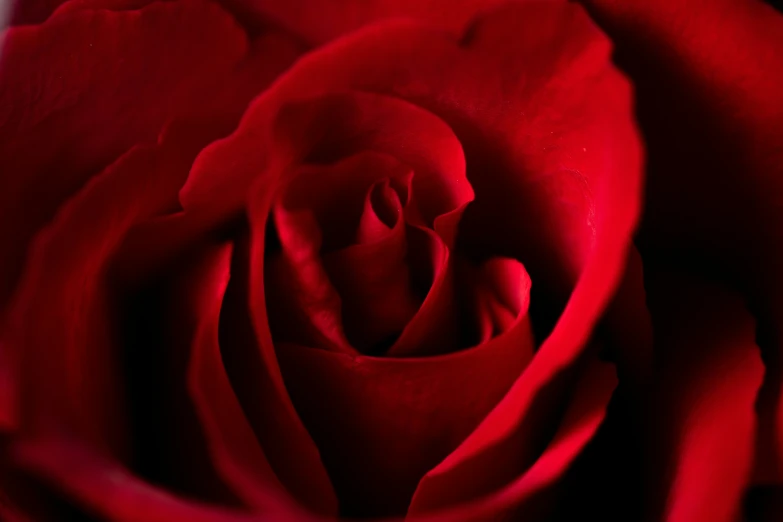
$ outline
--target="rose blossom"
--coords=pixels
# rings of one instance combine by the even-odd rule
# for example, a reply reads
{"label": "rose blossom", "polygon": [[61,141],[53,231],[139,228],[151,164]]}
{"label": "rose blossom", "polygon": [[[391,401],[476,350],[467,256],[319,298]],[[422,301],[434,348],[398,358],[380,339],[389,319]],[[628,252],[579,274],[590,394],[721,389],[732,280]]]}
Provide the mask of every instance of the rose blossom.
{"label": "rose blossom", "polygon": [[[10,519],[61,520],[83,513],[119,520],[309,520],[404,516],[413,520],[698,520],[774,519],[778,477],[776,329],[777,189],[783,120],[780,14],[752,0],[638,2],[534,0],[437,2],[224,0],[19,2],[2,40],[0,106],[0,319],[0,515]],[[633,236],[641,208],[643,169],[647,171],[646,211],[633,249]],[[766,48],[760,34],[777,35]]]}

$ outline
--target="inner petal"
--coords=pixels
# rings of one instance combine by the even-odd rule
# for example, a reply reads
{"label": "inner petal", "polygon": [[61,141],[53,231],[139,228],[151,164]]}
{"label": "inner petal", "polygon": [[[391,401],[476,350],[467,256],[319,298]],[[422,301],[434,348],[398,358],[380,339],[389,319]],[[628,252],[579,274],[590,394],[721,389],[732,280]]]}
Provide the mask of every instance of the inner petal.
{"label": "inner petal", "polygon": [[495,257],[483,263],[477,268],[463,264],[461,272],[467,287],[464,291],[466,301],[465,311],[472,319],[474,329],[475,341],[481,343],[502,334],[514,325],[521,313],[525,313],[529,305],[530,280],[523,266],[517,261],[509,258]]}
{"label": "inner petal", "polygon": [[[395,196],[405,208],[408,204],[412,175],[410,167],[391,156],[371,151],[363,151],[332,164],[324,165],[306,165],[300,168],[296,175],[281,192],[280,204],[289,210],[306,209],[311,211],[320,227],[322,235],[322,249],[326,252],[349,246],[357,240],[358,229],[372,223],[362,224],[366,219],[377,217],[382,223],[389,218],[388,213],[395,204],[387,199]],[[393,196],[379,187],[380,192],[373,195],[372,188],[385,179],[397,195]],[[368,215],[368,205],[376,216]]]}
{"label": "inner petal", "polygon": [[320,227],[312,211],[306,210],[291,211],[278,204],[273,211],[274,221],[281,247],[280,251],[271,255],[266,265],[267,297],[269,304],[269,319],[273,334],[279,340],[293,340],[306,341],[312,345],[343,352],[354,352],[343,331],[341,312],[341,298],[331,283],[321,259],[322,236]]}
{"label": "inner petal", "polygon": [[413,287],[408,253],[407,226],[401,218],[403,209],[397,192],[392,188],[387,178],[376,183],[368,193],[357,236],[358,244],[325,255],[324,262],[327,271],[342,300],[343,325],[348,338],[354,346],[364,353],[383,353],[391,345],[419,308],[422,300]]}
{"label": "inner petal", "polygon": [[411,225],[406,222],[406,212],[409,207],[413,175],[405,165],[386,155],[369,152],[356,155],[331,165],[309,165],[281,190],[272,212],[278,247],[269,246],[265,271],[268,283],[267,296],[270,326],[277,342],[293,342],[346,353],[381,353],[387,350],[417,311],[432,282],[428,264],[418,261],[419,253],[410,260],[408,244]]}
{"label": "inner petal", "polygon": [[402,208],[398,194],[391,188],[389,180],[386,178],[375,183],[369,191],[365,200],[365,204],[357,232],[356,242],[361,244],[372,242],[377,238],[387,235],[394,227],[401,218]]}

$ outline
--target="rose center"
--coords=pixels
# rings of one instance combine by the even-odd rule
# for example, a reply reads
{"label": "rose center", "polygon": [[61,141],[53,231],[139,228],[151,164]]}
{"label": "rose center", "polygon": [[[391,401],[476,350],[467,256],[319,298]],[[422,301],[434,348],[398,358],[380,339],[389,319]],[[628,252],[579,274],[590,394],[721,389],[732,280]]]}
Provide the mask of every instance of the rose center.
{"label": "rose center", "polygon": [[415,175],[410,167],[389,155],[364,151],[332,164],[303,166],[279,191],[271,209],[271,236],[277,239],[266,251],[265,278],[270,326],[275,343],[289,343],[345,353],[402,357],[442,354],[482,344],[510,329],[525,307],[526,291],[517,288],[527,277],[517,261],[495,258],[475,264],[460,258],[449,246],[446,234],[426,222],[427,208],[418,208],[427,192],[419,200],[415,191]]}
{"label": "rose center", "polygon": [[431,282],[428,269],[416,269],[417,263],[409,258],[410,227],[404,219],[409,205],[412,174],[408,168],[388,156],[367,152],[331,166],[306,167],[282,190],[273,208],[273,220],[280,246],[278,251],[270,254],[266,272],[270,297],[270,322],[276,339],[346,351],[357,350],[363,353],[381,354],[391,346],[419,308]]}

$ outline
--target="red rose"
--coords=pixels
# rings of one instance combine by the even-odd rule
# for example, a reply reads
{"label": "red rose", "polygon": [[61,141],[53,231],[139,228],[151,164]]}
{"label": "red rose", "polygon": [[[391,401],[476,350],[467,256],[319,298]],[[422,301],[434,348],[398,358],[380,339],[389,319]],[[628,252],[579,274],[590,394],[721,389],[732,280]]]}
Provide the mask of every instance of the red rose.
{"label": "red rose", "polygon": [[[543,0],[434,2],[224,0],[127,1],[20,2],[3,39],[0,72],[0,273],[0,514],[8,519],[61,520],[83,513],[119,520],[318,520],[340,517],[403,517],[415,520],[735,520],[745,503],[748,517],[770,515],[777,483],[777,299],[777,177],[781,170],[783,112],[776,88],[783,84],[781,17],[767,6],[745,1],[637,3]],[[642,258],[630,246],[640,208],[642,160],[637,113],[648,148],[647,210],[638,238]],[[590,16],[616,41],[617,59],[639,92],[635,114],[630,82],[612,64],[610,42]],[[769,378],[753,411],[764,372],[755,341],[754,316]],[[779,40],[762,44],[762,29]],[[722,272],[705,270],[706,257]]]}

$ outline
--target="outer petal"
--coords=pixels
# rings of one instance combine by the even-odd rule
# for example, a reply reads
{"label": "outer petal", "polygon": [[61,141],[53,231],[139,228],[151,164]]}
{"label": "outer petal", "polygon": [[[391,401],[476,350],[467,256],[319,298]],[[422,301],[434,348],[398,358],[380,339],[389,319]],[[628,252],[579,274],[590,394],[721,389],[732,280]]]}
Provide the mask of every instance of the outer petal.
{"label": "outer petal", "polygon": [[[104,497],[88,484],[100,484],[117,469],[128,449],[127,412],[123,394],[124,383],[115,365],[116,358],[109,314],[114,304],[108,297],[107,273],[114,254],[129,229],[137,223],[170,209],[176,204],[176,195],[196,154],[204,144],[230,130],[232,117],[228,121],[183,121],[171,126],[157,145],[136,147],[96,178],[60,212],[51,226],[38,237],[30,256],[31,260],[3,330],[3,355],[9,357],[3,397],[6,417],[18,429],[11,437],[21,446],[34,448],[19,452],[20,463],[41,474],[54,486],[80,496],[78,500],[102,512],[128,508],[128,504],[111,497]],[[89,453],[103,464],[85,468],[76,482],[65,484],[72,451]],[[121,480],[130,482],[128,496],[141,481],[124,472]],[[113,516],[136,518],[129,513],[115,512]]]}
{"label": "outer petal", "polygon": [[655,415],[650,424],[647,451],[656,470],[648,485],[652,503],[645,511],[673,522],[728,522],[737,520],[741,513],[744,494],[750,482],[753,468],[757,420],[754,404],[765,372],[755,341],[755,323],[739,297],[718,286],[694,280],[693,275],[679,275],[664,271],[648,278],[649,296],[660,366],[654,396]]}
{"label": "outer petal", "polygon": [[580,520],[623,521],[644,519],[647,506],[642,502],[651,474],[645,466],[649,461],[642,443],[650,419],[649,399],[654,371],[652,326],[647,305],[640,256],[634,249],[629,256],[624,278],[594,336],[602,341],[601,352],[616,362],[619,385],[608,408],[606,421],[602,423],[600,430],[560,483],[562,493],[557,499],[558,511],[552,519],[559,520]]}
{"label": "outer petal", "polygon": [[[0,241],[4,245],[0,257],[0,310],[4,307],[21,269],[28,240],[54,213],[60,204],[84,185],[87,180],[137,143],[154,143],[164,124],[177,115],[189,115],[214,104],[213,100],[233,95],[245,102],[270,80],[258,78],[251,95],[231,90],[246,74],[242,68],[251,51],[246,35],[223,10],[205,0],[185,0],[181,2],[158,2],[134,11],[110,11],[102,9],[70,8],[39,25],[10,28],[1,35],[0,74],[3,78],[0,101]],[[256,69],[261,73],[280,66],[278,57],[287,54],[289,63],[294,54],[282,39],[264,58],[272,63]]]}
{"label": "outer petal", "polygon": [[[260,36],[249,48],[246,38],[224,13],[207,3],[194,0],[176,4],[158,5],[131,12],[77,10],[57,16],[42,26],[9,29],[0,66],[5,88],[0,92],[0,233],[4,247],[0,253],[0,307],[2,311],[21,270],[28,240],[63,201],[103,167],[139,141],[154,143],[160,129],[171,117],[182,112],[215,113],[222,122],[214,130],[211,139],[228,132],[250,99],[296,56],[296,50],[285,40],[274,34]],[[13,407],[4,403],[14,400],[15,375],[13,346],[0,347],[0,425],[13,423]],[[205,50],[187,43],[197,36],[167,22],[173,18],[187,19],[191,30],[203,29],[197,38],[206,44]],[[78,55],[85,61],[78,64],[89,74],[82,76],[73,75],[70,55]],[[176,201],[169,201],[163,211],[176,207]],[[92,41],[102,41],[101,48],[89,47]],[[220,77],[219,85],[208,78],[211,74]],[[157,36],[169,44],[155,44]],[[207,103],[205,99],[209,93],[216,96]]]}
{"label": "outer petal", "polygon": [[231,262],[231,245],[225,245],[205,254],[205,260],[194,281],[198,289],[188,302],[194,302],[199,316],[190,362],[189,377],[189,388],[191,396],[198,410],[218,468],[226,479],[249,505],[268,516],[287,513],[293,517],[298,508],[277,480],[233,391],[222,361],[218,339],[218,328],[220,309],[228,282]]}
{"label": "outer petal", "polygon": [[783,96],[783,15],[758,0],[649,0],[630,2],[611,0],[583,0],[593,15],[617,43],[617,59],[637,85],[639,118],[650,152],[646,214],[640,246],[644,256],[668,256],[717,267],[723,277],[748,289],[751,307],[759,319],[760,343],[769,370],[759,401],[760,419],[757,481],[783,484],[783,402],[780,395],[783,372],[783,273],[780,268],[783,257]]}
{"label": "outer petal", "polygon": [[[611,0],[583,0],[591,12],[617,43],[618,60],[632,77],[638,89],[639,115],[650,152],[648,201],[644,232],[645,248],[685,249],[706,255],[720,253],[722,264],[739,262],[746,269],[757,254],[781,256],[779,219],[783,201],[781,136],[783,129],[783,100],[779,95],[783,82],[783,16],[757,0],[678,0],[626,2]],[[763,272],[757,276],[768,283],[774,274]]]}
{"label": "outer petal", "polygon": [[[200,514],[197,506],[188,507],[131,476],[117,461],[127,449],[124,399],[110,334],[108,312],[111,308],[104,279],[110,258],[127,229],[138,221],[169,208],[195,154],[203,145],[206,136],[214,135],[215,125],[202,127],[191,122],[171,128],[156,146],[135,148],[89,184],[85,190],[64,208],[53,224],[35,242],[30,265],[10,312],[3,345],[22,357],[22,365],[14,365],[11,384],[22,384],[22,395],[11,394],[12,406],[20,405],[18,430],[13,437],[17,462],[99,512],[121,519],[150,520],[197,516],[211,517],[209,509]],[[75,467],[82,471],[74,476]]]}
{"label": "outer petal", "polygon": [[224,299],[220,323],[220,340],[223,362],[232,387],[267,458],[278,479],[300,503],[316,513],[331,516],[338,510],[333,490],[317,449],[294,409],[280,372],[267,322],[257,323],[257,311],[264,312],[263,244],[266,228],[254,229],[248,251],[246,237],[236,242],[237,252],[233,257],[231,271],[232,277]]}
{"label": "outer petal", "polygon": [[[82,434],[90,433],[101,440],[107,429],[123,432],[114,415],[111,363],[102,360],[110,351],[104,349],[105,336],[98,329],[105,321],[94,321],[105,312],[105,290],[100,283],[108,266],[109,255],[132,225],[169,207],[172,197],[187,171],[188,164],[205,141],[194,126],[173,130],[157,146],[136,148],[94,180],[82,194],[63,209],[55,223],[40,236],[31,254],[31,262],[10,313],[10,323],[4,334],[4,343],[11,353],[19,353],[24,359],[23,372],[11,374],[25,386],[23,416],[25,426],[34,421],[75,423]],[[94,378],[81,378],[82,372],[90,374]],[[149,179],[138,177],[143,171]]]}
{"label": "outer petal", "polygon": [[[617,383],[613,365],[592,360],[579,379],[574,389],[574,396],[552,438],[529,469],[495,492],[451,509],[420,513],[422,506],[415,499],[407,520],[422,522],[481,522],[487,520],[552,520],[553,506],[551,493],[556,490],[557,484],[579,454],[593,437],[604,420],[607,406]],[[448,496],[453,492],[444,492]]]}

